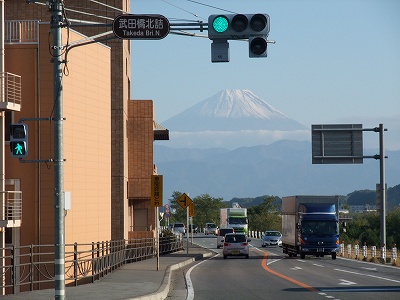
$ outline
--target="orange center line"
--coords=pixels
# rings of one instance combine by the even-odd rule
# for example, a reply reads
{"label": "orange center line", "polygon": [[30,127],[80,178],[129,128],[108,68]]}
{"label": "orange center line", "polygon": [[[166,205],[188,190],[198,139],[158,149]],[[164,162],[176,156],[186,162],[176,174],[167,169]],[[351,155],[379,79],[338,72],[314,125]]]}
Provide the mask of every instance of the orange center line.
{"label": "orange center line", "polygon": [[314,292],[318,292],[318,290],[306,284],[289,277],[275,271],[269,268],[267,264],[268,257],[268,253],[266,252],[265,251],[264,256],[262,262],[262,267],[268,272],[279,277],[284,279],[297,285],[310,291]]}

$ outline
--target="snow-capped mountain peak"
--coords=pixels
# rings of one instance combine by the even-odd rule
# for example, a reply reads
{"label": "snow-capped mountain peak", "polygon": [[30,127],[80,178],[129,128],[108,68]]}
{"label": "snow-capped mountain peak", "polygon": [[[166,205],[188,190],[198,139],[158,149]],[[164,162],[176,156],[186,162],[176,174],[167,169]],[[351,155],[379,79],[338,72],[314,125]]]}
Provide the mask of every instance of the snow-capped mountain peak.
{"label": "snow-capped mountain peak", "polygon": [[162,124],[171,131],[191,132],[206,131],[228,131],[251,130],[293,130],[306,129],[303,125],[294,120],[287,117],[282,113],[274,108],[262,99],[249,90],[240,90],[226,89],[196,104],[166,121]]}
{"label": "snow-capped mountain peak", "polygon": [[194,106],[190,109],[191,113],[197,112],[198,115],[206,117],[225,118],[259,118],[263,119],[276,118],[287,118],[284,114],[273,108],[273,107],[249,90],[238,90],[226,89]]}

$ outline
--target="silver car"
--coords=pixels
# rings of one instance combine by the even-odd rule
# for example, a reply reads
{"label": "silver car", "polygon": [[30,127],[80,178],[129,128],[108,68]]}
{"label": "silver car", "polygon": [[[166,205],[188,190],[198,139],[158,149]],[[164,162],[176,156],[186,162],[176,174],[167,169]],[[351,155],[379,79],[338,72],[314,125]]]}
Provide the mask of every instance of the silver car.
{"label": "silver car", "polygon": [[206,235],[211,234],[217,235],[215,234],[217,234],[218,228],[216,224],[214,223],[206,223],[205,232]]}
{"label": "silver car", "polygon": [[218,249],[222,247],[224,242],[225,235],[229,233],[234,233],[234,229],[232,228],[220,228],[219,230],[218,228],[217,239],[217,247]]}
{"label": "silver car", "polygon": [[282,246],[282,234],[278,231],[274,231],[266,230],[262,235],[262,247],[270,246],[273,245]]}
{"label": "silver car", "polygon": [[172,231],[175,233],[182,233],[180,234],[185,235],[186,229],[185,225],[183,224],[185,223],[174,223],[173,226]]}
{"label": "silver car", "polygon": [[248,242],[252,241],[251,240],[247,238],[245,234],[239,233],[229,233],[225,235],[223,247],[223,258],[225,259],[229,256],[243,256],[248,259],[249,257],[249,246]]}

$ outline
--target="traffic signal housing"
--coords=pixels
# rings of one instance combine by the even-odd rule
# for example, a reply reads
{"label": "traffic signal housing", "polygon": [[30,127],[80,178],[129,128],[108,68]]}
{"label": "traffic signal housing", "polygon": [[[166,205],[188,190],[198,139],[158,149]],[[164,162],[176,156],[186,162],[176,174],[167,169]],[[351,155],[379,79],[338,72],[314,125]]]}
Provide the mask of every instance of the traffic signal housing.
{"label": "traffic signal housing", "polygon": [[230,14],[210,15],[208,19],[208,37],[216,43],[222,43],[222,41],[244,39],[248,39],[249,47],[249,57],[267,57],[267,39],[270,29],[270,19],[268,14],[262,14],[258,13],[256,14]]}
{"label": "traffic signal housing", "polygon": [[10,145],[11,153],[13,157],[22,158],[26,157],[28,154],[28,128],[27,124],[21,123],[17,123],[15,124],[11,124],[10,131]]}

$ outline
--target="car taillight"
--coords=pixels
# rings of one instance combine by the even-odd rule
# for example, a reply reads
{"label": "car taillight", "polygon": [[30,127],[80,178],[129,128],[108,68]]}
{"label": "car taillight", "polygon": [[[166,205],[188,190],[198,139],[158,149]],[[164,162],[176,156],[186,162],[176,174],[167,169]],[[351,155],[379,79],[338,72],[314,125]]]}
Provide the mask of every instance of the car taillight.
{"label": "car taillight", "polygon": [[230,244],[226,242],[225,244],[224,242],[224,246],[229,246]]}
{"label": "car taillight", "polygon": [[304,240],[302,238],[298,239],[300,240],[300,244],[305,244]]}
{"label": "car taillight", "polygon": [[243,246],[247,246],[249,244],[246,242],[241,244]]}

